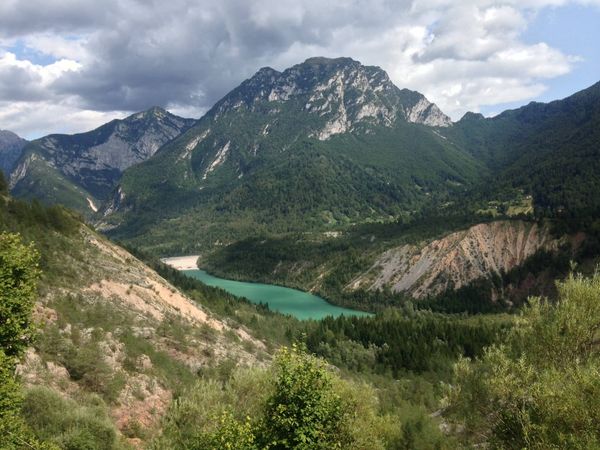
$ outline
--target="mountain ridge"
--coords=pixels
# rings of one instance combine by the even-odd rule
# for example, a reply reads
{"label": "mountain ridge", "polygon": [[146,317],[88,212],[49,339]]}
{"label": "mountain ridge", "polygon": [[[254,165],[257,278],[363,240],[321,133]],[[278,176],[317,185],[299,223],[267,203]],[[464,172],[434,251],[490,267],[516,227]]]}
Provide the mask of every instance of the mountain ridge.
{"label": "mountain ridge", "polygon": [[536,214],[552,217],[593,217],[600,213],[600,201],[595,193],[600,180],[597,175],[600,171],[600,81],[589,87],[562,99],[546,103],[532,102],[522,107],[504,112],[492,118],[464,117],[452,127],[439,130],[447,139],[469,152],[473,157],[482,162],[495,174],[480,190],[490,196],[498,196],[503,192],[517,189],[533,197]]}
{"label": "mountain ridge", "polygon": [[5,177],[8,177],[14,165],[21,155],[23,148],[27,145],[28,141],[22,138],[12,131],[0,129],[0,170],[4,173]]}
{"label": "mountain ridge", "polygon": [[10,176],[10,185],[15,196],[28,198],[35,197],[49,203],[60,202],[83,213],[92,213],[114,188],[124,170],[152,156],[161,146],[192,126],[196,121],[178,117],[159,107],[154,107],[144,111],[133,114],[123,119],[115,119],[91,131],[72,135],[52,134],[33,141],[24,147],[21,156],[15,164]]}
{"label": "mountain ridge", "polygon": [[[162,148],[153,158],[125,172],[114,202],[107,206],[101,226],[120,238],[131,237],[132,233],[147,233],[157,222],[170,221],[170,231],[176,221],[192,223],[198,216],[203,225],[215,231],[202,232],[202,239],[214,242],[269,227],[266,220],[281,230],[310,223],[309,227],[374,218],[387,218],[417,208],[433,194],[461,188],[477,179],[486,170],[469,155],[447,142],[427,121],[442,125],[450,120],[444,115],[441,123],[435,122],[437,108],[418,93],[396,88],[383,70],[348,59],[319,59],[292,66],[281,73],[265,67],[226,95],[191,129]],[[200,233],[185,227],[177,233]],[[228,221],[223,227],[210,222]],[[224,228],[238,228],[230,233]]]}

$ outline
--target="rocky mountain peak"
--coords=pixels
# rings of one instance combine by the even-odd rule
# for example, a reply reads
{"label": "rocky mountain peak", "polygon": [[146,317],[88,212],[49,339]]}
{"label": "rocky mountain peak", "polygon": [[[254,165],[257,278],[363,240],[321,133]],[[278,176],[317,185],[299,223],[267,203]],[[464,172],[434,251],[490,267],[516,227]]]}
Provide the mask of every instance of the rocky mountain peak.
{"label": "rocky mountain peak", "polygon": [[287,108],[293,108],[297,114],[308,114],[320,118],[320,126],[310,130],[309,135],[322,140],[327,139],[333,135],[363,129],[369,125],[392,126],[398,119],[430,126],[447,126],[451,124],[450,118],[443,114],[436,105],[430,102],[420,93],[404,89],[400,90],[394,85],[385,71],[375,66],[366,66],[350,58],[336,58],[314,57],[280,72],[268,67],[263,68],[220,101],[212,111],[215,118],[232,111],[246,109],[255,113],[260,111],[271,115],[276,114]]}
{"label": "rocky mountain peak", "polygon": [[194,121],[193,119],[184,119],[173,114],[161,107],[157,106],[154,106],[146,110],[131,115],[119,121],[128,124],[135,124],[141,121],[147,121],[160,123],[173,124],[185,123],[184,127],[193,125]]}
{"label": "rocky mountain peak", "polygon": [[468,112],[463,115],[463,117],[459,120],[464,121],[474,121],[485,120],[485,117],[480,113]]}
{"label": "rocky mountain peak", "polygon": [[[101,201],[110,195],[120,178],[124,170],[153,156],[160,147],[186,131],[195,124],[195,120],[182,118],[170,113],[162,108],[156,106],[147,110],[133,114],[123,119],[114,120],[91,131],[72,135],[60,134],[49,135],[33,141],[23,149],[23,153],[13,165],[10,176],[11,188],[18,195],[28,192],[35,188],[40,177],[44,178],[47,183],[51,181],[63,186],[69,186],[76,193],[62,202],[73,208],[81,210],[81,204],[86,205],[93,200]],[[81,198],[88,200],[77,204],[68,203],[69,198]],[[39,198],[45,199],[46,192],[37,193]]]}

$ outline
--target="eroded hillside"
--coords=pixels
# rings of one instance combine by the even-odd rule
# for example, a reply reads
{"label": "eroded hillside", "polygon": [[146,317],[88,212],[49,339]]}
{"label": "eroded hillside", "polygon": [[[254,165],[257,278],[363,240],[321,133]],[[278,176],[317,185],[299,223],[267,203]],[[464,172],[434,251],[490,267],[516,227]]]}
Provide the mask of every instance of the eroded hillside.
{"label": "eroded hillside", "polygon": [[261,365],[260,361],[269,359],[262,342],[254,338],[241,327],[216,318],[201,306],[195,303],[132,255],[83,226],[68,238],[57,233],[54,238],[51,267],[43,276],[35,314],[40,326],[39,337],[18,370],[29,387],[41,386],[50,387],[66,398],[79,399],[91,395],[99,397],[125,440],[137,447],[155,435],[162,416],[174,397],[206,370],[214,370],[231,360],[242,366]]}
{"label": "eroded hillside", "polygon": [[518,221],[499,221],[474,226],[466,230],[453,233],[440,239],[419,244],[406,244],[391,249],[380,255],[370,269],[356,278],[347,286],[351,289],[374,289],[388,288],[395,292],[406,292],[417,298],[438,294],[448,289],[457,289],[479,278],[506,272],[520,265],[539,250],[551,250],[557,248],[558,242],[551,236],[548,228],[537,224]]}

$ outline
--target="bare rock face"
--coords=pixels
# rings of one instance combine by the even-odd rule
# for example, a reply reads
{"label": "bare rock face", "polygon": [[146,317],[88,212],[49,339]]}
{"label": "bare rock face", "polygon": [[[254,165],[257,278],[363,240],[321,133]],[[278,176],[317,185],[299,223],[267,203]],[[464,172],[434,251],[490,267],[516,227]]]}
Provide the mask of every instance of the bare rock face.
{"label": "bare rock face", "polygon": [[551,237],[548,229],[531,223],[507,221],[501,221],[485,224],[480,224],[463,231],[453,233],[441,239],[420,245],[406,245],[384,252],[370,269],[352,282],[348,288],[354,289],[363,288],[374,290],[386,287],[395,292],[406,292],[418,299],[431,294],[438,294],[447,289],[457,289],[480,277],[487,277],[493,273],[505,272],[521,264],[530,256],[541,249],[554,249],[559,243]]}
{"label": "bare rock face", "polygon": [[21,155],[23,148],[28,142],[9,130],[0,130],[0,169],[7,177],[18,159]]}
{"label": "bare rock face", "polygon": [[414,105],[405,109],[406,118],[409,122],[422,124],[434,127],[446,127],[452,124],[451,119],[447,116],[434,104],[430,102],[424,97],[417,101]]}
{"label": "bare rock face", "polygon": [[[122,120],[114,120],[90,132],[72,135],[50,135],[31,142],[23,148],[20,158],[11,169],[11,187],[17,196],[21,190],[31,192],[34,187],[41,182],[40,177],[47,179],[52,174],[61,179],[56,189],[62,189],[65,183],[72,183],[71,190],[88,199],[84,204],[94,211],[92,199],[101,202],[108,198],[117,184],[124,170],[149,158],[162,146],[187,130],[196,122],[191,119],[185,119],[174,115],[161,108],[155,107],[143,112],[137,113]],[[36,173],[28,170],[33,159],[37,159],[44,167]],[[43,192],[35,192],[37,198],[45,200]],[[66,202],[68,206],[78,209],[78,204]],[[17,187],[18,183],[23,183],[22,190]]]}
{"label": "bare rock face", "polygon": [[451,119],[442,113],[436,105],[430,102],[419,92],[396,88],[385,71],[376,66],[364,66],[357,61],[347,58],[311,58],[282,72],[267,67],[260,70],[252,77],[215,106],[214,113],[216,118],[228,111],[247,108],[254,112],[268,101],[273,115],[280,113],[283,105],[316,116],[310,121],[315,122],[308,135],[323,140],[329,139],[333,135],[355,131],[365,124],[392,126],[398,120],[438,127],[451,126]]}

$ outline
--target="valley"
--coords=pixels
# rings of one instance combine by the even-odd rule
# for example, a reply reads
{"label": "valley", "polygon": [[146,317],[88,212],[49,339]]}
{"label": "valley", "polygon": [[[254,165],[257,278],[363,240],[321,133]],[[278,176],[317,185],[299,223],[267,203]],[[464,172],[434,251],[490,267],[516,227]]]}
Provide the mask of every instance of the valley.
{"label": "valley", "polygon": [[107,449],[316,449],[595,448],[600,441],[597,424],[600,302],[600,211],[598,202],[600,147],[600,83],[551,103],[533,103],[487,118],[471,112],[454,122],[421,93],[396,86],[384,70],[349,58],[312,57],[281,71],[265,66],[221,98],[198,119],[185,119],[156,106],[77,135],[54,134],[27,141],[8,131],[0,131],[0,389],[0,436],[6,436],[6,449]]}

